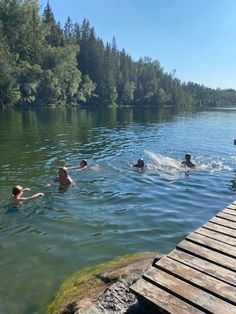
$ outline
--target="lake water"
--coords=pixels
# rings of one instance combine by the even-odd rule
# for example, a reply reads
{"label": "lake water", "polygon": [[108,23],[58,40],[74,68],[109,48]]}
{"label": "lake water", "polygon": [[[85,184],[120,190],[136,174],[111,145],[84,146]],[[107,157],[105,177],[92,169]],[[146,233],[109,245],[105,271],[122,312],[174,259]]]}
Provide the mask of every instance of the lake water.
{"label": "lake water", "polygon": [[[44,313],[46,305],[64,279],[75,271],[133,252],[152,251],[167,253],[189,233],[204,223],[229,203],[236,199],[236,146],[232,144],[236,136],[236,109],[206,111],[197,113],[173,114],[167,109],[160,111],[146,108],[142,109],[126,108],[121,109],[91,110],[73,108],[51,109],[36,110],[0,110],[0,308],[0,313],[9,314],[21,314]],[[32,190],[25,195],[38,192],[45,192],[45,197],[14,208],[9,202],[12,186],[18,183]],[[66,191],[53,184],[50,188],[45,187],[56,174],[60,165],[66,165],[76,184]],[[190,153],[198,168],[187,173],[179,165],[185,153]],[[146,166],[142,172],[132,166],[139,158],[144,158]],[[78,171],[79,161],[84,158],[88,160],[89,166],[88,170]]]}

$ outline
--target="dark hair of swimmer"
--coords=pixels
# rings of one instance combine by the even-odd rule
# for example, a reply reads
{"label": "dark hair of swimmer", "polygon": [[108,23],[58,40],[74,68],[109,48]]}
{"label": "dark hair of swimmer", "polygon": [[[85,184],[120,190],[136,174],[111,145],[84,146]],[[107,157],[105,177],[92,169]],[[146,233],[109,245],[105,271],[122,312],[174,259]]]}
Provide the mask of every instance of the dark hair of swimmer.
{"label": "dark hair of swimmer", "polygon": [[17,186],[14,186],[12,190],[12,194],[15,196],[22,192],[23,191],[23,187],[19,185],[15,185]]}
{"label": "dark hair of swimmer", "polygon": [[143,159],[138,159],[137,163],[133,166],[135,167],[142,168],[144,167],[144,163]]}
{"label": "dark hair of swimmer", "polygon": [[81,160],[80,164],[80,168],[88,167],[87,166],[88,164],[86,159],[82,159],[84,160]]}
{"label": "dark hair of swimmer", "polygon": [[191,159],[191,155],[190,154],[186,154],[185,157],[186,160],[190,160]]}
{"label": "dark hair of swimmer", "polygon": [[195,168],[195,164],[191,162],[191,155],[190,154],[186,154],[185,156],[185,160],[181,162],[183,163],[180,164],[184,165],[189,168]]}
{"label": "dark hair of swimmer", "polygon": [[68,176],[68,172],[66,167],[62,166],[63,167],[59,167],[58,172],[59,176],[61,177],[64,176],[62,177],[67,177]]}

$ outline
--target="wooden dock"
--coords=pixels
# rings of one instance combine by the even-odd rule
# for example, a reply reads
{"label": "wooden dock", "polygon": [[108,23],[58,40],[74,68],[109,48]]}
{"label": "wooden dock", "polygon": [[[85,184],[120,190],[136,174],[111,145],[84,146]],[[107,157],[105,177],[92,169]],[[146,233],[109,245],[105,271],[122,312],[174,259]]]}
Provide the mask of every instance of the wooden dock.
{"label": "wooden dock", "polygon": [[190,234],[181,242],[176,247],[172,252],[158,261],[135,283],[130,288],[140,299],[145,301],[155,309],[157,313],[172,313],[176,314],[207,313],[230,314],[236,313],[236,200],[208,222]]}

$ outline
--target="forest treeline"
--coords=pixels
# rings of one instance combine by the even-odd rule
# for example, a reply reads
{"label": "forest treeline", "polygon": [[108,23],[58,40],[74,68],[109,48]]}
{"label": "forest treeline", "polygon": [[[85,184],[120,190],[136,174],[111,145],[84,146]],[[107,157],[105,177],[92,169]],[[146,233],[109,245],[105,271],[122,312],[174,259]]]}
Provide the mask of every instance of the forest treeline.
{"label": "forest treeline", "polygon": [[118,51],[115,38],[113,38],[111,43],[104,43],[102,39],[97,36],[94,29],[86,18],[81,24],[75,23],[69,17],[63,27],[56,21],[49,2],[41,13],[38,0],[0,0],[0,106],[7,106],[58,104],[79,105],[97,105],[102,106],[115,105],[137,105],[172,106],[184,109],[199,106],[228,106],[236,104],[236,91],[232,89],[212,89],[191,82],[183,83],[175,76],[175,72],[165,73],[159,62],[146,57],[135,62],[124,50]]}

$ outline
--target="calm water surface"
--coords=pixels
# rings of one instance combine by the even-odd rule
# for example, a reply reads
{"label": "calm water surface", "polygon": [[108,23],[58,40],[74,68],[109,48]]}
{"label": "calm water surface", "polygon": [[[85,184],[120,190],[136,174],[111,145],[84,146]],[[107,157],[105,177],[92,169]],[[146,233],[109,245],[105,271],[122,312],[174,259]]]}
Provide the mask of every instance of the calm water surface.
{"label": "calm water surface", "polygon": [[[208,220],[230,202],[236,199],[236,147],[232,144],[236,136],[236,110],[232,109],[173,115],[168,110],[158,111],[151,109],[108,109],[104,111],[62,108],[58,109],[0,111],[0,288],[0,313],[8,314],[21,314],[44,313],[46,305],[64,279],[75,271],[129,253],[141,251],[154,251],[167,253],[190,232]],[[44,192],[46,196],[35,201],[13,208],[9,201],[11,188],[16,182],[31,188],[31,193]],[[50,188],[45,187],[55,175],[60,165],[67,165],[76,184],[66,191],[53,184]],[[192,153],[194,162],[198,164],[197,169],[186,174],[180,166],[180,162],[185,153]],[[145,171],[138,171],[132,166],[138,158],[144,158],[146,165]],[[88,170],[78,171],[78,165],[82,158],[87,158],[90,166]]]}

